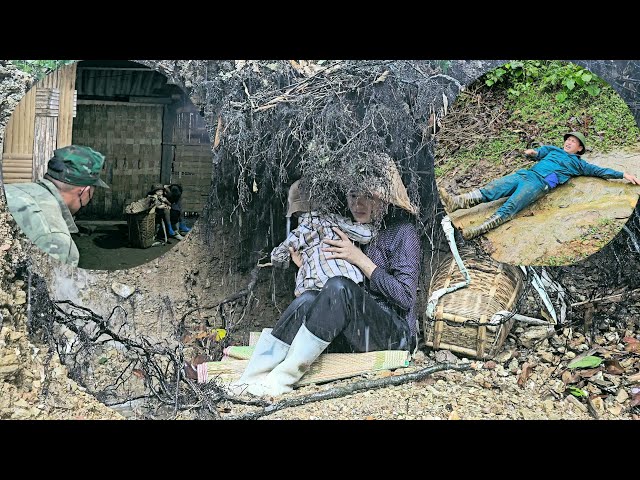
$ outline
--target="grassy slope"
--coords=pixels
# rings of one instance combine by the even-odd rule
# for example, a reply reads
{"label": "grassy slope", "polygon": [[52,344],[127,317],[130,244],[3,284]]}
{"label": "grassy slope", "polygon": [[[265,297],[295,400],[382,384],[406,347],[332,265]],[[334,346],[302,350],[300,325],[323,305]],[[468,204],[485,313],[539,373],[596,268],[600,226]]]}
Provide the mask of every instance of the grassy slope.
{"label": "grassy slope", "polygon": [[636,145],[640,140],[640,132],[627,105],[617,93],[607,84],[596,98],[584,93],[560,103],[555,98],[557,91],[543,91],[533,89],[516,97],[509,97],[506,88],[486,87],[482,77],[459,96],[448,115],[442,120],[443,126],[438,135],[435,166],[436,178],[444,180],[454,175],[471,174],[481,179],[487,163],[493,165],[499,170],[504,167],[503,175],[518,168],[529,166],[533,163],[522,155],[523,150],[545,144],[561,146],[563,133],[573,130],[581,131],[587,138],[589,152],[606,152]]}

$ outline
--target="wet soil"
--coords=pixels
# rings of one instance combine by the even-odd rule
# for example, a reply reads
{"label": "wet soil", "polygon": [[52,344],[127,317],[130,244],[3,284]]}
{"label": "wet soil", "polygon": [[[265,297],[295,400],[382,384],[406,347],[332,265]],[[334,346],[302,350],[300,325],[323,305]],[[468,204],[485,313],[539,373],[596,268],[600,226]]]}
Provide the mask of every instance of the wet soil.
{"label": "wet soil", "polygon": [[[165,244],[164,238],[158,237],[155,245],[145,249],[130,246],[127,223],[122,221],[79,220],[77,224],[80,232],[73,237],[80,254],[79,268],[101,270],[123,270],[142,265],[163,255],[177,245],[181,241],[170,237]],[[196,219],[186,222],[188,226],[192,226]]]}

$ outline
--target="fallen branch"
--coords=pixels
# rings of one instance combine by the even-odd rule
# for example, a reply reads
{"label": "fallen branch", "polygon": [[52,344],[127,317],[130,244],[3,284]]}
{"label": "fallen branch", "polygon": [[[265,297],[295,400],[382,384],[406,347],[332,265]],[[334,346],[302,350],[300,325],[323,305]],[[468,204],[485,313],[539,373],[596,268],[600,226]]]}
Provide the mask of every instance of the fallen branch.
{"label": "fallen branch", "polygon": [[571,307],[575,307],[590,304],[606,301],[617,301],[621,300],[624,295],[630,295],[635,292],[640,292],[640,289],[636,289],[630,291],[606,296],[587,300],[571,304]]}
{"label": "fallen branch", "polygon": [[223,418],[226,420],[252,420],[269,415],[279,410],[298,406],[310,403],[342,397],[364,390],[370,390],[390,386],[395,386],[410,382],[415,382],[423,379],[436,372],[447,370],[451,370],[464,371],[470,369],[470,364],[457,365],[450,363],[441,363],[418,371],[400,375],[370,380],[365,380],[354,383],[344,387],[336,387],[320,392],[284,400],[272,404],[261,410],[241,415]]}

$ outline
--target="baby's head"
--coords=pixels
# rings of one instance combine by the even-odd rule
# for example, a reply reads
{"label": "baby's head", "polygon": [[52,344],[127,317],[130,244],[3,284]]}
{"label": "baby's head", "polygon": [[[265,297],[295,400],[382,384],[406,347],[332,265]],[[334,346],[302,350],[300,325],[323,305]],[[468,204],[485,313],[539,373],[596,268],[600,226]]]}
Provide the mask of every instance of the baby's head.
{"label": "baby's head", "polygon": [[156,195],[164,195],[164,185],[159,183],[153,185],[151,191]]}
{"label": "baby's head", "polygon": [[300,180],[298,180],[293,183],[289,189],[288,196],[288,208],[286,216],[290,217],[297,213],[309,212],[311,209],[310,202],[308,198],[300,188]]}

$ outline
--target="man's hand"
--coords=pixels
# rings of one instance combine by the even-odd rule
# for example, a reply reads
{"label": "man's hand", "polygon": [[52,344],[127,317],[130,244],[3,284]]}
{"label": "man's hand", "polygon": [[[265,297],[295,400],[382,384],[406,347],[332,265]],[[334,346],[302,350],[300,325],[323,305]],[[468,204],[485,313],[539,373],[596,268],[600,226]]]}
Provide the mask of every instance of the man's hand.
{"label": "man's hand", "polygon": [[532,149],[527,149],[525,150],[524,151],[524,155],[528,156],[533,157],[537,156],[537,154],[536,150]]}
{"label": "man's hand", "polygon": [[625,173],[627,172],[623,173],[623,178],[636,185],[640,185],[640,179],[634,175],[629,173]]}

